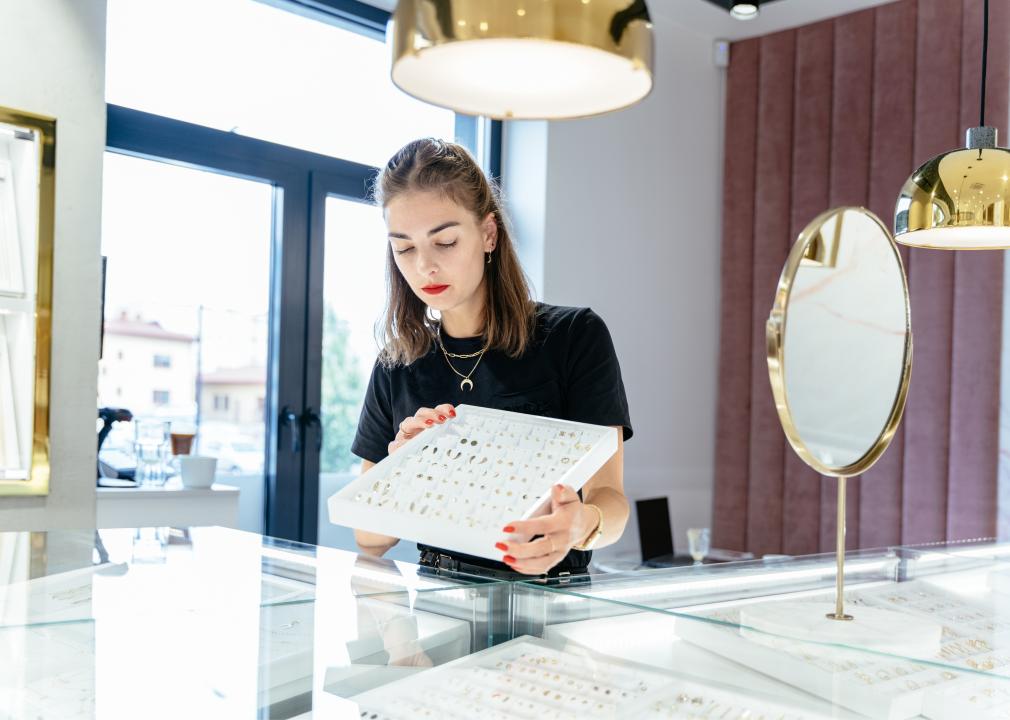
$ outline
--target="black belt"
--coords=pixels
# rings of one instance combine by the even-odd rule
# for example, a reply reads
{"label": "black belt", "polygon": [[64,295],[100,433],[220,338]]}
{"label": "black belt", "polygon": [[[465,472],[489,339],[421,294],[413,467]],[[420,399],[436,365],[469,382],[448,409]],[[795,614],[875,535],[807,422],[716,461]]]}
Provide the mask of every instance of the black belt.
{"label": "black belt", "polygon": [[502,570],[474,564],[461,561],[452,556],[428,550],[422,552],[420,558],[420,565],[438,570],[468,574],[503,580],[524,580],[533,581],[551,578],[565,578],[588,574],[588,568],[584,566],[567,570],[552,569],[546,573],[538,576],[528,575],[508,570]]}

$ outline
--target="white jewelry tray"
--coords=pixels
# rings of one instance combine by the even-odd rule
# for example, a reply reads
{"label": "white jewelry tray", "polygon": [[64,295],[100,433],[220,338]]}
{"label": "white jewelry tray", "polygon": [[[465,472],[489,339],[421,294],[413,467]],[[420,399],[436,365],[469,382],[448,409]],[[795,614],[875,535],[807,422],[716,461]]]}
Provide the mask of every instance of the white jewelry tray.
{"label": "white jewelry tray", "polygon": [[[617,430],[613,428],[465,405],[455,407],[458,416],[424,431],[328,499],[329,518],[332,523],[494,560],[503,556],[494,546],[506,536],[501,529],[508,523],[549,512],[551,486],[561,483],[579,490],[617,450]],[[512,535],[513,541],[525,541],[529,536]]]}
{"label": "white jewelry tray", "polygon": [[400,720],[422,718],[464,720],[577,720],[645,717],[647,703],[659,699],[677,679],[668,672],[602,655],[571,643],[551,643],[532,636],[521,636],[503,643],[349,698],[358,705],[360,717],[387,720]]}
{"label": "white jewelry tray", "polygon": [[667,671],[602,654],[568,641],[548,641],[532,636],[521,636],[504,643],[363,692],[349,699],[358,704],[359,716],[368,720],[440,719],[491,720],[576,720],[629,718],[651,720],[699,718],[719,719],[830,720],[827,715],[789,707],[772,698],[744,693],[730,686],[690,680]]}

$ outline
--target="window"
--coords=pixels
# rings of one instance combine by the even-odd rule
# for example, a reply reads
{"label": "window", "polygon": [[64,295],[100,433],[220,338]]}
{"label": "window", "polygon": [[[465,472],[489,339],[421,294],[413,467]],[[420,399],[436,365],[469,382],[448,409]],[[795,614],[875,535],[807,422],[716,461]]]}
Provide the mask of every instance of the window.
{"label": "window", "polygon": [[[123,343],[143,361],[111,366],[110,376],[125,389],[114,405],[199,427],[196,451],[215,455],[243,496],[240,528],[315,543],[321,495],[311,427],[300,444],[275,421],[284,407],[299,413],[324,402],[306,400],[323,387],[318,359],[344,339],[357,351],[362,345],[362,307],[335,307],[322,334],[305,328],[323,327],[322,262],[310,267],[307,259],[322,252],[326,207],[335,197],[351,205],[365,203],[373,174],[398,147],[419,136],[435,136],[462,142],[497,176],[501,126],[412,100],[391,85],[383,33],[388,12],[351,0],[144,0],[108,0],[106,71],[107,143],[102,252],[109,256],[107,319],[126,303],[144,306],[128,316],[131,323],[175,346]],[[324,392],[332,418],[339,427],[325,437],[322,457],[332,478],[354,470],[345,446],[360,399],[360,369],[371,364],[370,350],[361,349],[344,370],[355,385],[342,394],[331,381]],[[151,377],[170,394],[171,404],[152,404]],[[170,356],[170,366],[152,370],[146,363],[154,354]],[[356,268],[376,269],[371,254],[350,260]],[[354,251],[326,238],[327,251],[348,256]],[[120,379],[120,366],[136,374],[140,383]],[[280,512],[293,503],[301,512]],[[374,221],[376,208],[364,208]]]}
{"label": "window", "polygon": [[[195,433],[195,453],[214,454],[220,467],[250,500],[248,529],[261,531],[266,432],[263,416],[232,414],[226,396],[221,414],[220,385],[239,388],[241,392],[262,393],[267,385],[269,296],[275,193],[272,184],[115,153],[106,153],[104,170],[102,252],[107,258],[105,341],[124,345],[137,361],[113,364],[108,373],[125,392],[113,401],[99,392],[99,405],[123,406],[138,418],[153,417],[170,422],[173,432]],[[116,426],[110,447],[132,448],[129,426]],[[253,449],[240,454],[230,450],[236,443]],[[232,280],[222,282],[222,271]]]}
{"label": "window", "polygon": [[381,167],[396,149],[418,136],[455,138],[455,113],[416,100],[398,90],[389,79],[388,51],[382,39],[249,0],[109,0],[108,17],[106,97],[108,102],[225,131]]}

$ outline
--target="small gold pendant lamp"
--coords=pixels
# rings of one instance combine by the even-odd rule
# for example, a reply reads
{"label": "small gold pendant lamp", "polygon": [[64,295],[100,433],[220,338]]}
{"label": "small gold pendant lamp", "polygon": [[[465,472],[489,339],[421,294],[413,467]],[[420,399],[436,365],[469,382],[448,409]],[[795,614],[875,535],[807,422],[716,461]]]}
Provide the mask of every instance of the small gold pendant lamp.
{"label": "small gold pendant lamp", "polygon": [[988,0],[985,0],[984,9],[980,121],[978,127],[968,129],[966,133],[966,148],[944,153],[931,159],[916,170],[903,186],[896,205],[894,226],[896,242],[915,247],[958,250],[1010,248],[1010,149],[997,147],[997,128],[984,125],[986,62],[988,40]]}
{"label": "small gold pendant lamp", "polygon": [[397,87],[418,99],[462,113],[502,119],[563,119],[595,115],[630,106],[648,95],[653,85],[653,29],[644,0],[399,0],[388,31],[392,52],[391,79]]}

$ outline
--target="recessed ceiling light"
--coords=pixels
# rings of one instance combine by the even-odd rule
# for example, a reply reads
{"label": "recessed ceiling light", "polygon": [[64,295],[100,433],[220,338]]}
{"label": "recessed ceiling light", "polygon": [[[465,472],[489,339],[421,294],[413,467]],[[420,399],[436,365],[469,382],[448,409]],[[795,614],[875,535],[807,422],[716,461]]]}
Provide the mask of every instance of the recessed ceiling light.
{"label": "recessed ceiling light", "polygon": [[738,20],[749,20],[757,17],[759,10],[759,0],[731,0],[730,15]]}

